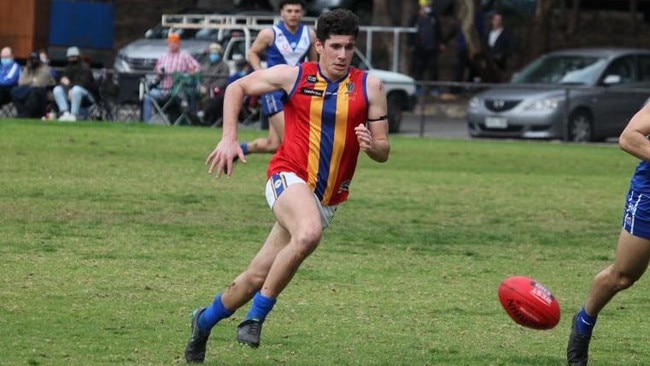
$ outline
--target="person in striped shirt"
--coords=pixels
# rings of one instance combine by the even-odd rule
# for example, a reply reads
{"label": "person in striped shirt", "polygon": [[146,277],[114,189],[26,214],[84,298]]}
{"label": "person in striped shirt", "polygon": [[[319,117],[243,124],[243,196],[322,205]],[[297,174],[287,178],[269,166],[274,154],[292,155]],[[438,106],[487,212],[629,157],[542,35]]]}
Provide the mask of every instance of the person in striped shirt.
{"label": "person in striped shirt", "polygon": [[157,60],[154,71],[158,76],[160,80],[157,86],[153,88],[144,96],[143,105],[143,120],[149,124],[153,114],[153,100],[160,101],[164,100],[169,94],[172,88],[174,81],[173,77],[174,73],[185,73],[189,74],[199,72],[201,67],[199,62],[191,55],[185,51],[181,50],[181,40],[179,35],[175,33],[170,33],[167,40],[168,46],[168,52],[164,54]]}

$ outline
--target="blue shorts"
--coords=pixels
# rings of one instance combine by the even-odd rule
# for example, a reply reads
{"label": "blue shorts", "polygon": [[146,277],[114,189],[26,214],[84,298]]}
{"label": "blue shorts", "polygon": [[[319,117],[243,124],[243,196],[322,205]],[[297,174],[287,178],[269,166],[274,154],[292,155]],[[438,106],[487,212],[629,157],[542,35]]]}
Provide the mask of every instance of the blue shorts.
{"label": "blue shorts", "polygon": [[261,98],[261,102],[263,114],[268,117],[283,111],[283,102],[282,100],[285,92],[281,90],[265,94]]}
{"label": "blue shorts", "polygon": [[632,235],[642,238],[650,240],[650,194],[636,192],[630,189],[627,195],[623,215],[622,225],[624,229]]}

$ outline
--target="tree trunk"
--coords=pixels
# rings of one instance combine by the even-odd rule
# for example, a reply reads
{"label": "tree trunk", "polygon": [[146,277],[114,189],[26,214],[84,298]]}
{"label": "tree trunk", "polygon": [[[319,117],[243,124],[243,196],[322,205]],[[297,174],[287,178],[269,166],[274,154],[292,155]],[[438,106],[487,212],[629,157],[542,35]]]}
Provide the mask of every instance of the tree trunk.
{"label": "tree trunk", "polygon": [[480,9],[480,0],[457,0],[458,12],[458,20],[460,23],[460,28],[466,42],[470,60],[483,53],[480,37],[476,30],[475,21],[475,15]]}
{"label": "tree trunk", "polygon": [[638,2],[637,0],[631,0],[630,3],[630,10],[631,24],[632,32],[636,31],[638,26],[637,22]]}
{"label": "tree trunk", "polygon": [[537,0],[535,12],[529,31],[527,45],[527,51],[525,54],[527,58],[524,62],[525,63],[532,60],[549,51],[550,37],[550,24],[554,2],[554,0]]}
{"label": "tree trunk", "polygon": [[573,0],[569,18],[568,20],[566,32],[567,36],[571,36],[577,31],[579,23],[580,7],[581,0]]}
{"label": "tree trunk", "polygon": [[[373,50],[372,54],[373,60],[372,65],[378,68],[387,69],[391,68],[392,56],[392,49],[394,42],[392,33],[382,32],[373,32],[372,44]],[[393,21],[391,14],[390,2],[387,0],[373,0],[373,20],[372,25],[377,26],[384,26],[388,27],[393,26]]]}
{"label": "tree trunk", "polygon": [[[411,21],[413,16],[418,13],[418,5],[416,1],[412,0],[410,1],[391,1],[391,12],[394,21],[397,20],[395,26],[410,26],[409,22]],[[407,41],[408,33],[400,33],[400,54],[399,72],[407,74],[410,74],[410,63],[406,60],[410,60],[411,54],[408,49]],[[395,14],[399,14],[399,18],[395,19]],[[400,12],[395,11],[399,8]]]}
{"label": "tree trunk", "polygon": [[480,81],[489,83],[502,81],[502,77],[490,57],[488,57],[483,40],[477,30],[475,22],[476,16],[485,16],[481,10],[481,0],[456,0],[457,14],[457,20],[460,25],[460,31],[463,35],[467,46],[468,56],[471,67],[480,79]]}

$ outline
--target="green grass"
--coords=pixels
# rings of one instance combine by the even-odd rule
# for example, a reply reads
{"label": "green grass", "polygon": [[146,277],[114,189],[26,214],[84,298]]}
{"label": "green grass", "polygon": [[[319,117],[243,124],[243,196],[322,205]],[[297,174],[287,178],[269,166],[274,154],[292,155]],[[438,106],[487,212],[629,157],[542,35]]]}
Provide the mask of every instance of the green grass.
{"label": "green grass", "polygon": [[[339,209],[318,250],[308,258],[266,322],[260,349],[244,349],[234,342],[235,330],[247,307],[216,327],[210,339],[206,365],[563,365],[571,314],[581,305],[594,274],[612,261],[624,196],[636,161],[613,145],[571,145],[529,142],[416,139],[393,136],[391,159],[380,165],[362,155],[349,200]],[[251,156],[246,165],[238,164],[232,178],[216,180],[207,174],[203,161],[220,137],[220,130],[119,124],[65,124],[6,120],[0,124],[0,365],[155,365],[182,364],[191,309],[206,304],[247,265],[274,222],[263,195],[268,155]],[[649,322],[633,322],[647,312],[648,281],[643,281],[616,297],[603,312],[594,336],[590,365],[648,365]],[[505,277],[518,274],[534,277],[552,290],[563,308],[561,323],[550,332],[521,328],[509,319],[498,303],[497,286]],[[247,130],[239,135],[246,140],[265,132]]]}

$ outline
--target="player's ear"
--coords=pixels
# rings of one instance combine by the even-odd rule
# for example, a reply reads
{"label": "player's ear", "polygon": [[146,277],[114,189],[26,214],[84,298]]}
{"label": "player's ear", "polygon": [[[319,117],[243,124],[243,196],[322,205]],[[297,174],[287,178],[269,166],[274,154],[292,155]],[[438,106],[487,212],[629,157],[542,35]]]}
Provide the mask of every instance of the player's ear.
{"label": "player's ear", "polygon": [[323,43],[320,39],[316,38],[314,45],[314,46],[316,50],[319,55],[321,54],[324,48],[324,41]]}

